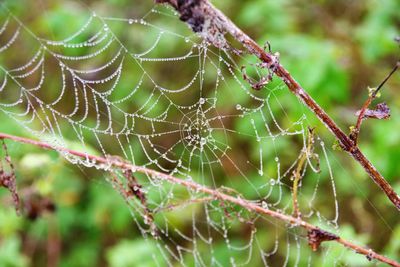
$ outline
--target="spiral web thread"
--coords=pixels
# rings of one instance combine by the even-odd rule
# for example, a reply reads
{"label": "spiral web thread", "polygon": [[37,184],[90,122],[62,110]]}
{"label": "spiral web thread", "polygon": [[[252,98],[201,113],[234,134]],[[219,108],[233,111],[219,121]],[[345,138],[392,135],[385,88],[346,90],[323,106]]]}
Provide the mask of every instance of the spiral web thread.
{"label": "spiral web thread", "polygon": [[[324,143],[316,135],[313,149],[320,160],[307,154],[310,126],[306,115],[284,105],[290,101],[301,108],[301,104],[294,100],[277,81],[260,91],[254,91],[242,77],[240,66],[244,61],[255,76],[265,75],[246,57],[213,48],[193,34],[177,17],[173,10],[163,6],[153,6],[145,15],[132,18],[105,17],[83,7],[87,13],[78,15],[85,20],[73,34],[50,40],[35,33],[4,6],[0,14],[0,109],[37,137],[57,147],[74,148],[89,154],[98,153],[112,161],[124,161],[195,182],[231,195],[240,196],[282,213],[293,214],[292,190],[295,171],[300,161],[306,159],[303,167],[299,167],[300,181],[298,204],[303,218],[338,233],[338,207],[333,176]],[[269,218],[212,198],[202,193],[168,183],[161,179],[128,172],[122,172],[88,159],[80,159],[63,152],[71,163],[110,171],[109,181],[124,197],[140,232],[153,248],[153,261],[159,266],[179,264],[186,266],[266,265],[273,264],[292,266],[311,264],[314,253],[304,253],[307,242],[304,233]],[[341,256],[327,244],[322,251],[322,260],[340,264]],[[331,195],[332,201],[324,204],[331,207],[323,212],[315,209],[319,194]],[[26,61],[17,63],[12,58],[15,53],[23,54]],[[21,42],[29,40],[29,48],[21,49]],[[123,28],[123,37],[115,34]]]}

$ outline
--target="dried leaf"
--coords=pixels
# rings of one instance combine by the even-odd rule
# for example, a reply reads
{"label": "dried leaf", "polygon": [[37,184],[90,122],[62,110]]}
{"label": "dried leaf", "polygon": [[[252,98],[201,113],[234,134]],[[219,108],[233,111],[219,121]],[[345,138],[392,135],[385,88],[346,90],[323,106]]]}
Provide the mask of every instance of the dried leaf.
{"label": "dried leaf", "polygon": [[[386,103],[381,103],[377,105],[375,109],[367,109],[364,114],[363,117],[363,119],[373,118],[374,119],[386,119],[390,118],[390,109],[387,105]],[[357,111],[356,116],[360,116],[359,115],[361,111]]]}

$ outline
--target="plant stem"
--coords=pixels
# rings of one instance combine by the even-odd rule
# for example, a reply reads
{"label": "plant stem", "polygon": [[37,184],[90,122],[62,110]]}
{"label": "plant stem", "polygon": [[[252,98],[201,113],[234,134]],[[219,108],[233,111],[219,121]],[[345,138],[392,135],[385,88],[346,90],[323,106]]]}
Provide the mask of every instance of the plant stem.
{"label": "plant stem", "polygon": [[325,126],[336,138],[339,142],[343,150],[353,157],[364,169],[372,179],[384,192],[397,209],[400,211],[400,197],[391,186],[360,150],[356,143],[346,134],[345,134],[333,120],[300,85],[282,65],[277,60],[276,56],[267,52],[239,28],[219,10],[212,5],[208,0],[183,0],[179,1],[173,0],[156,0],[156,3],[163,3],[168,4],[175,8],[181,16],[180,19],[186,22],[196,32],[207,41],[212,43],[215,46],[222,49],[226,49],[226,43],[223,39],[225,34],[229,33],[236,41],[240,42],[249,53],[257,57],[269,67],[286,85],[291,92],[306,106],[310,109]]}
{"label": "plant stem", "polygon": [[55,147],[47,143],[31,139],[0,133],[0,139],[7,139],[16,142],[36,146],[48,150],[56,151],[60,153],[66,153],[84,159],[89,159],[99,164],[107,165],[117,169],[141,173],[151,177],[156,177],[172,184],[179,185],[197,192],[201,192],[211,196],[217,200],[231,203],[258,214],[275,218],[288,224],[306,229],[309,233],[312,232],[320,233],[321,235],[331,237],[330,241],[334,241],[341,244],[346,247],[351,249],[357,253],[363,254],[369,259],[375,259],[382,262],[396,267],[400,267],[400,263],[397,262],[373,251],[373,250],[362,247],[344,239],[332,233],[323,230],[299,218],[298,218],[265,208],[256,203],[238,196],[232,196],[222,192],[218,189],[214,189],[198,184],[193,181],[184,180],[176,177],[140,166],[135,166],[128,162],[97,156],[61,147]]}
{"label": "plant stem", "polygon": [[381,89],[385,84],[397,70],[399,68],[400,62],[400,61],[396,63],[396,64],[392,70],[387,76],[375,90],[370,94],[368,98],[364,103],[361,110],[360,111],[357,121],[354,131],[353,138],[354,144],[357,145],[357,142],[359,134],[361,129],[361,125],[364,119],[364,116],[368,108],[371,104],[374,99],[376,98],[378,94]]}

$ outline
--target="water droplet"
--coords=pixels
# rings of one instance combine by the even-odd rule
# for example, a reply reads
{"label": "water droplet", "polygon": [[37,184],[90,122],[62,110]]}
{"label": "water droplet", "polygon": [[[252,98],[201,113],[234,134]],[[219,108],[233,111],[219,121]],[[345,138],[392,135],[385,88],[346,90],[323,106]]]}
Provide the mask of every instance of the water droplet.
{"label": "water droplet", "polygon": [[134,22],[134,20],[133,19],[129,19],[128,22],[129,24],[133,24]]}
{"label": "water droplet", "polygon": [[271,185],[275,185],[276,181],[274,179],[270,179],[270,183]]}
{"label": "water droplet", "polygon": [[207,142],[206,138],[201,138],[200,143],[201,146],[204,146]]}
{"label": "water droplet", "polygon": [[261,205],[262,205],[263,208],[268,209],[268,203],[266,201],[262,201]]}
{"label": "water droplet", "polygon": [[240,104],[237,104],[236,107],[237,110],[241,110],[242,108]]}

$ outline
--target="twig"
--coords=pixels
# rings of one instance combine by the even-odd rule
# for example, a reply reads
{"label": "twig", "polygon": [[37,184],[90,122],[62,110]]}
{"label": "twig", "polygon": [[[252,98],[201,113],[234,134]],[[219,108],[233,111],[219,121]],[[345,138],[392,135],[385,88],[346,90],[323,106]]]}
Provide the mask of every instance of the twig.
{"label": "twig", "polygon": [[385,179],[360,150],[353,140],[343,132],[335,122],[331,118],[299,84],[283,66],[277,61],[275,56],[267,52],[241,30],[228,18],[219,10],[212,5],[208,0],[154,0],[158,3],[163,3],[168,4],[175,8],[180,15],[180,19],[188,24],[194,32],[198,33],[203,39],[209,42],[218,48],[225,49],[229,46],[224,36],[229,33],[236,41],[240,42],[247,51],[258,58],[285,83],[289,90],[311,110],[325,126],[329,129],[339,142],[342,149],[351,155],[364,169],[373,180],[384,192],[397,209],[400,211],[400,197]]}
{"label": "twig", "polygon": [[[126,180],[126,184],[123,184],[118,178],[117,174],[112,171],[110,173],[111,177],[110,181],[114,189],[116,189],[124,199],[127,204],[130,205],[130,200],[137,199],[140,203],[142,207],[144,215],[143,217],[144,223],[150,227],[150,233],[154,236],[152,237],[158,238],[158,232],[155,225],[154,220],[153,211],[149,207],[147,202],[147,198],[142,188],[142,186],[137,180],[133,173],[132,169],[122,169],[122,175]],[[124,162],[119,159],[120,158],[115,156],[111,158],[107,156],[106,159],[110,162],[114,162],[112,158],[118,158],[119,162]]]}
{"label": "twig", "polygon": [[93,155],[61,147],[55,147],[47,143],[31,139],[0,133],[0,139],[8,139],[19,143],[30,144],[45,149],[69,154],[84,159],[88,159],[97,162],[97,164],[103,164],[117,169],[141,173],[151,177],[156,177],[172,184],[179,185],[197,192],[201,192],[211,196],[217,200],[237,205],[249,211],[262,215],[272,217],[287,223],[290,225],[300,227],[304,229],[308,232],[310,246],[314,249],[318,248],[321,243],[325,241],[334,241],[341,244],[346,247],[351,249],[357,253],[365,255],[369,259],[375,259],[382,262],[396,267],[400,267],[400,263],[386,257],[369,249],[365,248],[343,239],[332,233],[323,230],[301,219],[275,211],[264,208],[258,204],[238,196],[234,196],[224,193],[217,189],[212,189],[196,183],[192,181],[180,179],[176,177],[140,166],[135,166],[128,162],[117,160],[113,161],[108,158]]}
{"label": "twig", "polygon": [[[400,65],[400,61],[396,63],[396,64],[392,70],[380,84],[379,86],[370,93],[368,98],[363,105],[361,110],[358,113],[358,117],[356,125],[354,129],[352,129],[350,136],[353,141],[356,146],[359,134],[361,129],[361,125],[366,116],[365,116],[367,111],[373,100],[377,98],[378,94],[382,88],[391,77],[398,69]],[[388,116],[390,116],[388,112],[386,112]]]}
{"label": "twig", "polygon": [[[319,161],[319,156],[314,153],[314,129],[309,127],[308,131],[307,144],[301,153],[300,158],[297,164],[297,166],[293,172],[293,186],[292,190],[293,206],[293,216],[297,218],[301,218],[301,213],[299,208],[298,199],[298,190],[303,175],[303,171],[307,166],[307,160],[313,158]],[[319,165],[316,170],[319,171]]]}
{"label": "twig", "polygon": [[8,165],[11,173],[7,173],[3,165],[1,157],[0,160],[0,187],[4,187],[5,188],[11,193],[15,208],[18,215],[20,214],[20,199],[19,195],[17,191],[16,178],[14,164],[13,164],[9,155],[7,146],[4,140],[3,138],[2,141],[2,148],[4,152],[4,160]]}

